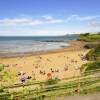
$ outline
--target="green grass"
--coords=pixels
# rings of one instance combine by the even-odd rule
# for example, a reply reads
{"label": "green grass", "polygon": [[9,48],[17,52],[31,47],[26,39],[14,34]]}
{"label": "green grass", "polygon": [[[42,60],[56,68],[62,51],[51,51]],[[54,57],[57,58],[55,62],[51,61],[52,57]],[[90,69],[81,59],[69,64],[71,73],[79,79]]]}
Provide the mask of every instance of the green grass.
{"label": "green grass", "polygon": [[92,34],[86,37],[90,38],[88,39],[100,39],[100,35],[98,34]]}
{"label": "green grass", "polygon": [[0,64],[0,70],[1,72],[4,68],[3,64]]}
{"label": "green grass", "polygon": [[58,80],[50,79],[48,79],[45,84],[48,85],[57,84]]}
{"label": "green grass", "polygon": [[6,72],[4,72],[3,75],[3,80],[5,81],[9,80],[9,74]]}
{"label": "green grass", "polygon": [[80,39],[82,39],[84,41],[88,41],[88,45],[87,43],[84,47],[91,49],[86,55],[87,56],[85,56],[87,60],[91,61],[93,61],[82,65],[81,68],[81,72],[87,73],[88,72],[95,71],[99,69],[100,69],[100,34],[93,34],[85,33],[87,34],[82,34],[80,35]]}
{"label": "green grass", "polygon": [[92,62],[84,64],[83,66],[82,64],[81,70],[82,72],[85,68],[85,74],[87,72],[94,71],[100,69],[100,42],[97,46],[96,44],[96,47],[92,48],[86,55],[87,60],[92,61]]}
{"label": "green grass", "polygon": [[95,91],[100,92],[100,86],[97,86],[95,89]]}
{"label": "green grass", "polygon": [[90,56],[88,57],[92,56],[99,57],[100,55],[100,46],[98,46],[98,47],[90,50],[86,56]]}
{"label": "green grass", "polygon": [[81,34],[80,36],[80,40],[87,41],[95,41],[100,40],[100,34],[91,34],[85,33],[87,34]]}
{"label": "green grass", "polygon": [[91,63],[87,64],[88,68],[87,66],[86,71],[94,70],[99,69],[100,69],[100,61],[98,61]]}
{"label": "green grass", "polygon": [[[76,90],[80,82],[80,86],[81,92],[79,92],[83,94],[91,92],[91,89],[89,89],[91,86],[91,85],[95,85],[95,84],[100,82],[100,79],[98,78],[86,78],[84,79],[80,79],[80,81],[78,80],[68,82],[60,84],[59,83],[50,85],[45,85],[44,87],[37,90],[30,90],[30,93],[29,90],[25,90],[25,92],[21,91],[23,92],[9,93],[5,93],[4,91],[2,95],[1,93],[0,99],[2,97],[8,96],[9,99],[11,96],[12,95],[14,95],[14,98],[18,97],[16,96],[23,97],[31,96],[29,97],[33,96],[37,98],[39,97],[39,98],[44,95],[48,97],[49,96],[55,96],[64,95],[66,93],[68,95],[75,94],[75,88]],[[96,87],[95,91],[100,91],[100,89],[96,90],[98,89]],[[87,88],[88,86],[89,88]]]}
{"label": "green grass", "polygon": [[100,60],[98,61],[96,61],[91,63],[87,63],[83,65],[82,66],[81,71],[84,70],[85,67],[85,72],[83,73],[92,72],[90,71],[100,70]]}

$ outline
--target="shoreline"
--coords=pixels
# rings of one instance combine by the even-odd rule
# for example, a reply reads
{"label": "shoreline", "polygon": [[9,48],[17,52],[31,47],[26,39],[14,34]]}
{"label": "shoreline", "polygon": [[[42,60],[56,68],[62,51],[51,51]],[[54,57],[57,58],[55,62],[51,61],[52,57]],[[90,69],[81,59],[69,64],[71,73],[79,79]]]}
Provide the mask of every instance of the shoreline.
{"label": "shoreline", "polygon": [[83,48],[84,44],[84,42],[76,40],[69,40],[67,41],[63,41],[66,43],[70,44],[70,46],[64,47],[58,49],[43,51],[38,51],[34,52],[36,51],[32,52],[20,53],[12,53],[10,52],[2,54],[4,53],[0,53],[0,58],[13,58],[20,57],[33,56],[42,55],[56,53],[67,52],[75,50],[74,51],[82,50],[86,48]]}

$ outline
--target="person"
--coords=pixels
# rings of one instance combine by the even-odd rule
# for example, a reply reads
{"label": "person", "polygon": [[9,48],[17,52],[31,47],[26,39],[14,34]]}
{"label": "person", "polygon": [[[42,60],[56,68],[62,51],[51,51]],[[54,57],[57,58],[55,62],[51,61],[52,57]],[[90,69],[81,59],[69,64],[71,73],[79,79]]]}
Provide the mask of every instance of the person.
{"label": "person", "polygon": [[75,63],[79,62],[77,61],[76,59]]}
{"label": "person", "polygon": [[55,72],[54,71],[51,67],[50,71],[51,69],[51,72]]}
{"label": "person", "polygon": [[31,79],[32,77],[31,76],[27,76],[27,79]]}
{"label": "person", "polygon": [[9,64],[4,64],[4,67],[9,67]]}
{"label": "person", "polygon": [[25,77],[21,77],[20,81],[23,83],[27,82],[26,81],[26,78]]}
{"label": "person", "polygon": [[55,72],[59,72],[59,69],[55,69]]}
{"label": "person", "polygon": [[40,70],[40,74],[45,75],[45,70]]}
{"label": "person", "polygon": [[53,78],[55,80],[59,80],[58,76],[56,75],[54,75]]}
{"label": "person", "polygon": [[37,69],[38,68],[38,64],[34,67]]}
{"label": "person", "polygon": [[35,74],[33,70],[32,73],[32,77],[33,75],[32,79],[35,80]]}
{"label": "person", "polygon": [[75,66],[75,70],[78,70],[80,68],[77,64],[77,66]]}
{"label": "person", "polygon": [[18,76],[22,75],[20,74],[22,73],[18,72]]}
{"label": "person", "polygon": [[50,59],[47,58],[47,61],[50,62],[51,62]]}
{"label": "person", "polygon": [[64,66],[64,71],[67,71],[68,69],[67,65],[65,68]]}

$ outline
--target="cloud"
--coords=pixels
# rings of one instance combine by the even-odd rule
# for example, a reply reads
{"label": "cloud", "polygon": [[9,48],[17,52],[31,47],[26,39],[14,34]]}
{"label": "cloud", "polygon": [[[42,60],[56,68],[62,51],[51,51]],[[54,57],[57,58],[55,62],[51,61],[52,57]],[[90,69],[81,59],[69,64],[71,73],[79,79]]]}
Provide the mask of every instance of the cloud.
{"label": "cloud", "polygon": [[53,17],[49,15],[45,15],[41,17],[48,20],[52,20],[53,18]]}
{"label": "cloud", "polygon": [[68,19],[64,19],[60,18],[62,19],[54,18],[52,16],[48,16],[46,15],[44,16],[43,16],[37,19],[34,19],[31,17],[22,16],[17,18],[11,18],[13,19],[10,18],[0,19],[0,25],[6,25],[4,26],[15,25],[33,25],[31,26],[38,25],[51,24],[66,23],[70,21],[76,21],[74,20],[81,21],[87,21],[92,20],[98,18],[98,16],[86,16],[72,15],[68,17],[66,18]]}
{"label": "cloud", "polygon": [[87,21],[95,19],[99,17],[100,17],[100,16],[82,16],[76,15],[72,15],[68,17],[67,18],[66,20],[67,22],[72,20],[83,21]]}
{"label": "cloud", "polygon": [[20,24],[18,25],[22,24],[26,24],[32,22],[31,19],[21,18],[17,18],[11,19],[8,18],[0,20],[0,24],[3,25],[15,25]]}
{"label": "cloud", "polygon": [[15,18],[11,19],[9,18],[1,19],[0,21],[0,25],[37,25],[46,24],[50,24],[61,23],[64,21],[60,19],[54,19],[53,17],[47,16],[43,16],[43,17],[39,19],[27,18],[29,17],[25,18],[23,17],[19,18]]}
{"label": "cloud", "polygon": [[[66,18],[54,18],[53,16],[49,16],[45,15],[46,16],[41,16],[38,18],[32,18],[31,16],[27,16],[23,15],[22,16],[14,18],[8,18],[0,19],[0,35],[63,35],[63,34],[76,32],[77,33],[90,31],[97,30],[95,31],[100,30],[99,28],[96,28],[100,26],[100,21],[98,21],[96,20],[100,18],[99,16],[84,16],[76,15],[72,15]],[[73,21],[71,22],[76,23],[74,27],[72,23],[69,26],[70,21]],[[59,27],[55,26],[56,25],[59,24],[61,25],[61,27],[57,26]],[[91,26],[93,27],[87,27],[87,24]],[[82,23],[77,24],[77,22],[81,21],[80,22]],[[38,27],[38,25],[42,25],[42,27]],[[84,21],[86,22],[84,25]]]}
{"label": "cloud", "polygon": [[94,20],[90,22],[89,21],[88,25],[93,27],[96,28],[100,28],[100,19],[99,21],[95,20]]}

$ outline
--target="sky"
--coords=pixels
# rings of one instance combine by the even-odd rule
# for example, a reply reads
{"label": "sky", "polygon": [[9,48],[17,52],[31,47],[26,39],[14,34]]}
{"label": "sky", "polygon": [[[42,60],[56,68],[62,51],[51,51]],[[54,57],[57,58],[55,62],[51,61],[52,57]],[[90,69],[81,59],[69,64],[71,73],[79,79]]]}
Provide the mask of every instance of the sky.
{"label": "sky", "polygon": [[99,32],[100,30],[100,0],[0,0],[0,36],[45,36],[43,35],[50,36],[60,35],[76,33],[93,32]]}

